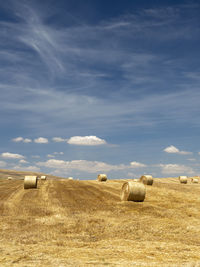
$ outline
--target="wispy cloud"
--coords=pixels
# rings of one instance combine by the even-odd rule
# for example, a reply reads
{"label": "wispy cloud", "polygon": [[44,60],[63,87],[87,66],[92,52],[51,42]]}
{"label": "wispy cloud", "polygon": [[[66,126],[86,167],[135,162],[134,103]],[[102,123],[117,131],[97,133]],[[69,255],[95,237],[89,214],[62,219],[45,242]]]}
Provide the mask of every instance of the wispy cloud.
{"label": "wispy cloud", "polygon": [[55,142],[66,142],[68,140],[60,137],[54,137],[51,139]]}
{"label": "wispy cloud", "polygon": [[39,157],[40,159],[40,155],[33,155],[32,158],[38,159]]}
{"label": "wispy cloud", "polygon": [[130,22],[126,21],[128,22],[124,21],[121,21],[112,23],[109,24],[104,26],[104,29],[110,30],[117,29],[123,27],[129,26],[130,24]]}
{"label": "wispy cloud", "polygon": [[[120,145],[124,149],[124,143],[132,141],[129,149],[133,151],[133,155],[126,159],[128,163],[136,156],[134,151],[133,142],[139,143],[145,136],[149,136],[148,142],[149,152],[152,148],[151,134],[156,138],[168,140],[167,132],[172,132],[184,140],[187,132],[180,129],[197,129],[199,125],[199,70],[196,66],[199,50],[199,13],[200,5],[175,5],[145,9],[132,9],[116,17],[111,17],[107,19],[91,21],[77,19],[75,15],[60,11],[58,19],[54,20],[55,8],[43,9],[40,2],[10,1],[9,16],[14,19],[0,22],[0,60],[4,66],[0,71],[0,88],[1,92],[0,107],[1,116],[0,121],[1,126],[11,132],[25,136],[55,136],[46,148],[51,146],[51,150],[45,151],[45,155],[60,148],[59,142],[68,142],[63,136],[67,135],[72,138],[70,142],[82,144],[90,141],[73,139],[77,136],[84,138],[91,133],[100,140],[92,140],[93,144],[112,141]],[[92,148],[102,150],[98,154],[98,162],[109,160],[111,145]],[[71,159],[82,156],[81,146],[77,153],[77,147],[69,146]],[[174,147],[169,149],[167,153],[184,154],[191,153]],[[13,142],[29,142],[30,138],[16,137]],[[118,153],[116,162],[123,162],[123,153]],[[48,138],[41,137],[45,139],[34,139],[41,143],[48,143]],[[13,151],[9,146],[2,151]],[[24,154],[25,148],[21,148],[20,153]],[[20,123],[21,133],[17,132]],[[105,136],[105,140],[98,137]],[[105,149],[109,153],[101,152]]]}
{"label": "wispy cloud", "polygon": [[[44,123],[54,120],[55,129],[62,128],[61,124],[64,120],[68,123],[75,123],[80,127],[82,121],[86,122],[88,126],[93,126],[97,129],[105,122],[105,127],[128,126],[153,125],[171,120],[180,122],[191,118],[191,114],[198,111],[192,103],[197,101],[199,93],[194,89],[192,95],[189,91],[182,92],[178,91],[180,79],[176,81],[174,93],[170,91],[165,94],[165,80],[169,81],[169,77],[176,77],[169,70],[178,60],[169,63],[168,55],[154,53],[144,47],[138,52],[136,47],[124,49],[124,40],[126,45],[134,43],[135,39],[144,40],[146,35],[151,35],[156,29],[156,38],[170,35],[177,35],[177,29],[168,31],[173,23],[185,31],[185,25],[174,23],[179,21],[182,8],[150,9],[137,14],[116,18],[114,20],[101,22],[97,25],[89,25],[81,24],[77,26],[71,25],[67,28],[52,27],[45,22],[46,14],[37,11],[31,6],[18,4],[13,7],[17,9],[20,20],[19,24],[8,23],[0,26],[9,28],[10,33],[6,43],[21,45],[22,51],[14,53],[5,49],[4,57],[7,61],[14,56],[18,56],[20,63],[20,71],[9,66],[2,76],[7,72],[9,76],[15,78],[10,84],[3,84],[2,107],[8,110],[14,110],[19,113],[23,113],[22,118],[28,127],[40,129]],[[62,82],[58,88],[53,79],[47,80],[46,76],[48,72],[55,73],[59,72],[57,79],[61,78]],[[155,86],[163,89],[155,95],[150,94]],[[100,93],[100,88],[105,88],[107,98],[101,99],[105,92]],[[119,27],[121,29],[118,35],[114,34]],[[192,117],[191,123],[196,121],[196,117]],[[31,103],[22,99],[32,99]],[[143,38],[139,33],[143,29]],[[194,25],[187,24],[194,30]],[[113,34],[108,34],[108,27]],[[40,122],[35,118],[40,115]],[[165,60],[169,64],[164,67]],[[33,118],[28,117],[30,111]],[[149,121],[149,113],[153,118]],[[9,104],[4,99],[10,99]],[[40,59],[44,62],[44,67],[41,63]],[[24,13],[30,15],[24,17]],[[162,25],[166,25],[164,31]],[[128,119],[134,116],[134,120]],[[161,111],[159,116],[157,110]],[[150,112],[146,113],[147,108]],[[166,14],[162,16],[158,14]],[[46,71],[45,66],[48,66]]]}
{"label": "wispy cloud", "polygon": [[64,155],[64,152],[53,152],[54,155]]}
{"label": "wispy cloud", "polygon": [[196,159],[194,158],[189,158],[186,160],[192,161],[196,161]]}
{"label": "wispy cloud", "polygon": [[64,68],[59,51],[56,38],[55,37],[56,31],[54,31],[54,36],[52,31],[50,27],[47,26],[44,22],[44,18],[41,13],[37,8],[37,10],[32,7],[30,3],[29,4],[25,3],[19,3],[15,6],[17,10],[17,15],[21,20],[21,25],[23,25],[23,29],[18,36],[18,40],[31,49],[40,57],[43,62],[53,75],[56,73],[63,72]]}
{"label": "wispy cloud", "polygon": [[146,167],[146,165],[142,163],[134,161],[130,163],[131,166],[135,168],[141,168]]}
{"label": "wispy cloud", "polygon": [[64,152],[53,152],[53,154],[47,154],[47,157],[52,158],[56,157],[54,156],[59,156],[64,155]]}
{"label": "wispy cloud", "polygon": [[25,164],[29,163],[29,162],[23,159],[22,159],[18,162],[21,164]]}

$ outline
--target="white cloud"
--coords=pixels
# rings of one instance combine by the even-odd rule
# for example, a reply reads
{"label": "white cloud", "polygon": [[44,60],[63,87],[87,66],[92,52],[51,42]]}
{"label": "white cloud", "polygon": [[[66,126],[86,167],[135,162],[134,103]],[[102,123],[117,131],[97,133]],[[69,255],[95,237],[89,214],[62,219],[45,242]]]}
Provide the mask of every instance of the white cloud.
{"label": "white cloud", "polygon": [[2,161],[0,161],[0,166],[1,168],[6,166],[8,164],[6,162]]}
{"label": "white cloud", "polygon": [[54,137],[51,139],[55,142],[66,142],[68,140],[60,137]]}
{"label": "white cloud", "polygon": [[33,141],[32,140],[28,138],[26,138],[22,141],[25,143],[29,143]]}
{"label": "white cloud", "polygon": [[32,140],[28,138],[18,137],[11,140],[14,142],[21,142],[28,143],[32,142]]}
{"label": "white cloud", "polygon": [[129,164],[134,168],[138,168],[145,167],[147,166],[145,164],[134,161]]}
{"label": "white cloud", "polygon": [[54,159],[50,159],[45,162],[41,162],[35,163],[39,166],[43,166],[49,168],[53,168],[59,170],[65,170],[66,173],[69,170],[77,170],[87,172],[89,173],[104,172],[114,171],[130,169],[138,167],[142,167],[147,166],[141,163],[129,165],[122,164],[116,165],[109,164],[104,162],[97,161],[77,160],[67,161]]}
{"label": "white cloud", "polygon": [[39,143],[44,144],[48,143],[48,139],[43,137],[38,137],[40,138],[34,139],[35,144],[36,143]]}
{"label": "white cloud", "polygon": [[126,169],[131,168],[131,166],[122,164],[118,165],[114,165],[108,164],[104,162],[95,161],[79,160],[65,161],[63,160],[51,159],[44,162],[38,162],[37,165],[42,166],[49,168],[61,169],[66,170],[73,169],[82,171],[92,173],[103,171],[104,172],[108,172],[112,170],[122,170]]}
{"label": "white cloud", "polygon": [[162,173],[165,174],[179,174],[181,175],[185,173],[188,174],[192,174],[194,173],[191,167],[185,166],[186,165],[172,164],[162,164],[158,165],[162,168]]}
{"label": "white cloud", "polygon": [[19,142],[23,141],[23,138],[22,137],[18,137],[11,140],[14,142]]}
{"label": "white cloud", "polygon": [[65,153],[63,152],[55,152],[52,154],[59,155],[63,155]]}
{"label": "white cloud", "polygon": [[179,153],[179,149],[178,149],[174,146],[172,145],[164,149],[165,152],[170,153]]}
{"label": "white cloud", "polygon": [[54,158],[56,156],[49,154],[48,153],[47,157],[52,158]]}
{"label": "white cloud", "polygon": [[24,164],[28,163],[29,162],[23,159],[22,158],[19,162],[19,163]]}
{"label": "white cloud", "polygon": [[53,154],[48,154],[47,157],[52,158],[54,158],[56,154],[57,155],[63,155],[65,153],[63,152],[53,152]]}
{"label": "white cloud", "polygon": [[17,154],[6,152],[5,152],[1,154],[1,157],[9,159],[24,159],[25,157],[23,155]]}
{"label": "white cloud", "polygon": [[177,148],[175,146],[171,145],[171,146],[165,148],[163,151],[167,153],[179,154],[183,155],[187,155],[192,154],[192,152],[182,151],[181,151]]}
{"label": "white cloud", "polygon": [[90,146],[101,145],[106,144],[106,141],[103,139],[101,139],[95,136],[74,136],[69,139],[68,139],[67,143],[69,144],[78,145],[83,145]]}
{"label": "white cloud", "polygon": [[43,166],[51,168],[56,168],[58,167],[63,168],[67,168],[67,163],[69,163],[69,162],[61,160],[51,159],[45,162],[38,162],[37,165]]}

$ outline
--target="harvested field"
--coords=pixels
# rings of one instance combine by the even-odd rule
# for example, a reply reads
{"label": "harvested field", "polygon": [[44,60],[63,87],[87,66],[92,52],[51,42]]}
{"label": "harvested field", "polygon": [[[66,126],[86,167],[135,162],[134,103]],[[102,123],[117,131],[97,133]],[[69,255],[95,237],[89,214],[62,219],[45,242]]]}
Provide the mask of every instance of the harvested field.
{"label": "harvested field", "polygon": [[38,189],[23,190],[23,180],[15,180],[9,181],[3,178],[0,182],[0,261],[0,266],[103,266],[200,266],[200,184],[182,184],[176,179],[155,179],[153,186],[146,186],[146,197],[144,202],[120,202],[120,192],[122,185],[126,180],[108,180],[105,184],[97,181],[57,180],[52,179],[45,182],[38,181]]}

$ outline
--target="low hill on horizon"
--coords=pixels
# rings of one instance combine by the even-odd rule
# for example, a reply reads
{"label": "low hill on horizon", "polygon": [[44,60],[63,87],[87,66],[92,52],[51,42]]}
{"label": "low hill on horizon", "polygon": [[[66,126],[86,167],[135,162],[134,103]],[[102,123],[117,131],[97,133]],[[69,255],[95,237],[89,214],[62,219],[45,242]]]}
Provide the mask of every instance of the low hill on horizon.
{"label": "low hill on horizon", "polygon": [[40,172],[23,171],[16,170],[0,169],[0,179],[8,179],[6,178],[11,177],[15,179],[24,179],[25,176],[28,175],[32,176],[33,175],[39,176],[44,175],[48,176],[48,179],[62,179],[66,177],[53,176],[55,175],[53,175]]}

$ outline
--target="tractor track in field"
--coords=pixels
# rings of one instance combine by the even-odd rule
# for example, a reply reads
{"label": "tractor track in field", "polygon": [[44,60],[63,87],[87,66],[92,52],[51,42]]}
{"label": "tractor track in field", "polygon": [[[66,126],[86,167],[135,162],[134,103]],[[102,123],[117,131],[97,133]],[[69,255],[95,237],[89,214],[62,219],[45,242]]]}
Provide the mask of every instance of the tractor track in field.
{"label": "tractor track in field", "polygon": [[180,184],[176,178],[155,179],[153,186],[146,186],[146,197],[144,203],[126,202],[120,202],[120,191],[124,180],[116,180],[107,182],[66,180],[56,180],[38,181],[38,188],[24,190],[22,180],[15,180],[11,181],[5,180],[0,181],[0,266],[32,267],[37,266],[133,266],[198,266],[200,262],[200,184]]}

